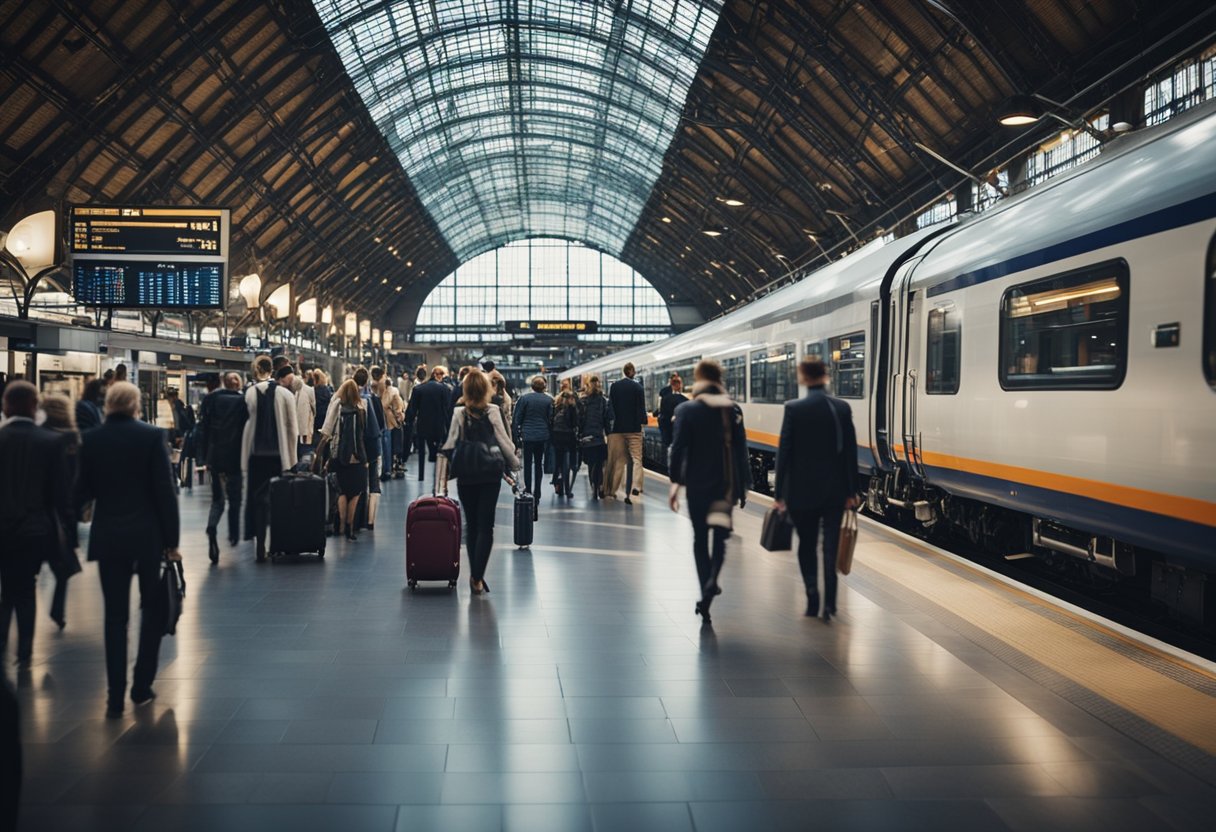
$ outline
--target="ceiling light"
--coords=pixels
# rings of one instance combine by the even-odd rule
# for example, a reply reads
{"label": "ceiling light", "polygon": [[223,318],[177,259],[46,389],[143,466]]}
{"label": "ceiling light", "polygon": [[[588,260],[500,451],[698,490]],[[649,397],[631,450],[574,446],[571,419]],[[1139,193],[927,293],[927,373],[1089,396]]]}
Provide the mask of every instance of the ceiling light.
{"label": "ceiling light", "polygon": [[358,282],[360,278],[358,277],[360,276],[354,276],[353,278],[353,282]]}
{"label": "ceiling light", "polygon": [[716,197],[716,200],[721,203],[730,207],[741,207],[745,205],[745,203],[737,198],[729,197]]}
{"label": "ceiling light", "polygon": [[1042,117],[1043,111],[1041,104],[1033,97],[1025,95],[1014,95],[1007,99],[997,111],[997,122],[1005,126],[1023,126],[1035,123]]}
{"label": "ceiling light", "polygon": [[377,243],[381,243],[382,242],[380,237],[374,237],[374,241]]}
{"label": "ceiling light", "polygon": [[661,222],[668,224],[672,223],[672,219],[668,216],[665,216],[661,218]]}
{"label": "ceiling light", "polygon": [[737,300],[736,295],[732,293],[729,295],[732,301],[733,301]]}
{"label": "ceiling light", "polygon": [[396,289],[397,292],[401,292],[403,287],[401,286],[397,286]]}
{"label": "ceiling light", "polygon": [[412,261],[407,260],[405,264],[407,268],[412,267]]}
{"label": "ceiling light", "polygon": [[388,282],[387,278],[383,278],[381,282],[382,282],[382,285],[387,283]]}
{"label": "ceiling light", "polygon": [[709,227],[702,229],[701,233],[707,236],[714,237],[721,236],[728,229],[722,225],[717,227]]}

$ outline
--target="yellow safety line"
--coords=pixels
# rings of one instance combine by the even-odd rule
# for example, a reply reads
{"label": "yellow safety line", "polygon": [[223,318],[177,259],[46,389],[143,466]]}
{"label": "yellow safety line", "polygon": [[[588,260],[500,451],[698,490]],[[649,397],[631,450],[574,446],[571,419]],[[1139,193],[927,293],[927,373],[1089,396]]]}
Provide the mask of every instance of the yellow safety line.
{"label": "yellow safety line", "polygon": [[1211,754],[1216,754],[1216,699],[1157,672],[1058,623],[1049,620],[1012,602],[1005,591],[996,591],[964,579],[948,580],[950,573],[922,559],[911,558],[894,543],[867,541],[857,561],[877,570],[1080,685]]}

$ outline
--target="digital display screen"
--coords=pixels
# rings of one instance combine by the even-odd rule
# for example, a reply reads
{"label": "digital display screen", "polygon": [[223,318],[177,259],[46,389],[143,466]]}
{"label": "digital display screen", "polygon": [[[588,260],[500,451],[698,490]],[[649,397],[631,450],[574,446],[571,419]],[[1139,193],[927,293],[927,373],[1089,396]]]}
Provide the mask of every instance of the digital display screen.
{"label": "digital display screen", "polygon": [[222,308],[225,298],[225,264],[221,262],[203,262],[105,259],[101,260],[76,259],[73,263],[73,295],[77,301],[88,306],[150,308]]}
{"label": "digital display screen", "polygon": [[527,321],[511,320],[503,322],[504,329],[510,333],[516,333],[542,335],[581,334],[597,333],[597,321],[555,321],[551,320],[537,321]]}
{"label": "digital display screen", "polygon": [[192,255],[225,256],[222,228],[223,210],[210,208],[171,207],[167,208],[143,207],[73,206],[70,213],[71,249],[73,254],[164,255]]}

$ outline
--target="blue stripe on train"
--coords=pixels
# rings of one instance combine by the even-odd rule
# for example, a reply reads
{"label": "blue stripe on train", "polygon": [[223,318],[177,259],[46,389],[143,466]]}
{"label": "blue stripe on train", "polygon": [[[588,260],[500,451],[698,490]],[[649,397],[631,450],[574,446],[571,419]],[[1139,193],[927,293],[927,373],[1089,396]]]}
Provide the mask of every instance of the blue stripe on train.
{"label": "blue stripe on train", "polygon": [[1057,521],[1078,530],[1111,537],[1124,542],[1163,553],[1182,563],[1210,571],[1216,563],[1216,528],[1086,497],[947,468],[925,465],[926,475],[932,484],[950,493]]}

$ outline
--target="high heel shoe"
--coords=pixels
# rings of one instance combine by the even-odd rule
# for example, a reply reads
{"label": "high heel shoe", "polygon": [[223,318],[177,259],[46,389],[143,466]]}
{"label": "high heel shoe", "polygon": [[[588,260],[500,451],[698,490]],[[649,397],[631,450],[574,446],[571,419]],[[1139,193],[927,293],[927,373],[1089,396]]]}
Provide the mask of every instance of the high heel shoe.
{"label": "high heel shoe", "polygon": [[471,592],[475,595],[481,595],[483,590],[479,587],[479,582],[470,576],[470,584]]}
{"label": "high heel shoe", "polygon": [[709,610],[709,605],[704,601],[696,602],[695,609],[695,613],[702,617],[704,623],[711,623],[711,618]]}

